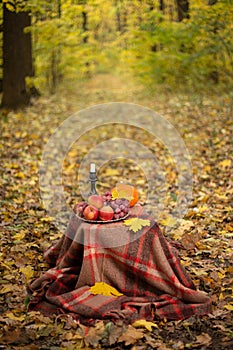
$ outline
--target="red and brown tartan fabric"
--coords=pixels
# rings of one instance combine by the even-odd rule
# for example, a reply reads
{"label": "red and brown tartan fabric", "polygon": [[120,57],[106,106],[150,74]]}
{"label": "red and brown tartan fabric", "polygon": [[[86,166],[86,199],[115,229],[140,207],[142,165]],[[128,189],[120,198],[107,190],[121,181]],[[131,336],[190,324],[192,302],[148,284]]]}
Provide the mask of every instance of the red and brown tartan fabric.
{"label": "red and brown tartan fabric", "polygon": [[[52,267],[40,277],[30,284],[29,289],[32,295],[28,310],[37,310],[45,314],[58,313],[68,313],[83,323],[90,323],[98,319],[110,319],[114,321],[121,318],[127,323],[131,323],[138,319],[154,320],[158,318],[165,318],[171,320],[179,320],[187,318],[195,314],[201,315],[211,313],[211,299],[203,292],[196,289],[190,277],[180,263],[175,248],[166,240],[157,224],[151,220],[151,227],[144,228],[135,234],[121,222],[104,224],[90,224],[82,221],[74,214],[71,219],[65,235],[45,253],[45,259]],[[124,295],[119,297],[99,295],[93,295],[90,290],[91,286],[100,281],[105,282],[114,287]],[[141,218],[149,218],[142,211],[141,207],[137,207],[131,215],[137,215]]]}

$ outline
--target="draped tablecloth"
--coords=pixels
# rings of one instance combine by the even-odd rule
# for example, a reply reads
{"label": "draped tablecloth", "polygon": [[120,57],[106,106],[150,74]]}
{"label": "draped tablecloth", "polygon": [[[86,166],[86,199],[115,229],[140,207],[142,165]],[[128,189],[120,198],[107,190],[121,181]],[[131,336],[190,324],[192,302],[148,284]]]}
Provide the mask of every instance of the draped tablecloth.
{"label": "draped tablecloth", "polygon": [[[179,320],[187,318],[195,314],[201,315],[211,313],[211,300],[207,294],[196,289],[189,275],[181,264],[176,250],[163,235],[157,223],[145,213],[141,206],[135,206],[130,213],[130,217],[136,217],[150,220],[150,225],[134,233],[122,221],[104,224],[95,224],[84,222],[73,213],[66,231],[59,241],[45,252],[45,258],[51,267],[29,285],[29,291],[31,298],[29,305],[29,310],[36,310],[48,315],[52,313],[58,314],[68,313],[81,322],[89,323],[102,319],[108,319],[114,321],[121,319],[126,323],[131,323],[138,319],[154,320],[160,318],[165,318],[171,320]],[[118,296],[93,295],[90,289],[97,282],[106,282],[124,295]]]}

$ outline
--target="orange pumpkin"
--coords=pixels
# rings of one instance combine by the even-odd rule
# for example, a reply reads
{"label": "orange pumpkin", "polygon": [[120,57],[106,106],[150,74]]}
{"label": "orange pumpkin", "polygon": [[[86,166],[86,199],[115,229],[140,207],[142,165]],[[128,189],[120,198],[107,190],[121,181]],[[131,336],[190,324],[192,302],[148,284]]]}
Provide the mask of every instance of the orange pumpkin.
{"label": "orange pumpkin", "polygon": [[111,190],[112,198],[113,199],[121,198],[125,198],[129,200],[130,207],[134,206],[138,201],[139,197],[138,191],[137,190],[134,186],[122,183],[121,183],[115,187]]}

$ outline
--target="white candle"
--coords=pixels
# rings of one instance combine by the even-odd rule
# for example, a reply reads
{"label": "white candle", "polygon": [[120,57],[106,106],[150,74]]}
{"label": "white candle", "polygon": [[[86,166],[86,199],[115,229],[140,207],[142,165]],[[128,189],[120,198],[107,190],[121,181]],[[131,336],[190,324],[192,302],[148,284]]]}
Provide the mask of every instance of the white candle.
{"label": "white candle", "polygon": [[93,173],[95,172],[95,165],[96,164],[92,163],[90,165],[90,172]]}

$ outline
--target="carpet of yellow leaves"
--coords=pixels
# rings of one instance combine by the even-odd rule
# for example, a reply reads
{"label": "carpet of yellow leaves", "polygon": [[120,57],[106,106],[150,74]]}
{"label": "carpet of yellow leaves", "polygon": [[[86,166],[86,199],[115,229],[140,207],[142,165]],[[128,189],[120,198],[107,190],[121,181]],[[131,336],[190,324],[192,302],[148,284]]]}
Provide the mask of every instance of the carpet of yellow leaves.
{"label": "carpet of yellow leaves", "polygon": [[[61,349],[93,348],[103,346],[107,348],[124,349],[128,346],[134,346],[130,349],[177,349],[192,348],[213,349],[230,349],[232,332],[232,245],[233,225],[232,196],[233,192],[232,179],[232,122],[233,102],[229,96],[179,96],[174,93],[159,95],[146,94],[143,88],[115,77],[98,76],[87,82],[80,83],[76,90],[69,87],[52,96],[42,96],[29,107],[15,112],[5,110],[0,119],[1,134],[0,193],[1,204],[0,209],[1,249],[0,255],[1,273],[0,304],[1,308],[0,323],[2,333],[0,337],[1,348],[26,349],[30,350],[50,348]],[[164,234],[182,244],[183,248],[180,252],[181,261],[191,275],[197,287],[208,292],[213,298],[213,313],[208,316],[177,322],[158,321],[151,331],[144,327],[135,328],[117,324],[99,322],[93,328],[80,325],[68,316],[54,317],[47,317],[35,312],[27,313],[28,300],[26,286],[31,279],[37,277],[48,268],[43,258],[43,251],[61,234],[53,224],[52,218],[47,215],[40,200],[39,179],[38,171],[43,148],[50,136],[60,124],[64,120],[73,113],[88,106],[109,101],[125,101],[137,103],[156,110],[173,124],[182,136],[190,152],[193,168],[193,201],[180,226],[174,228],[169,213],[175,204],[177,196],[176,180],[177,176],[175,166],[164,149],[145,133],[136,131],[134,128],[114,127],[107,129],[103,127],[92,130],[81,138],[78,148],[72,147],[65,160],[63,170],[63,181],[67,196],[67,203],[71,206],[81,198],[77,190],[77,174],[81,160],[93,145],[109,135],[135,138],[151,148],[163,165],[162,171],[168,183],[164,205],[166,209],[160,224]],[[113,159],[103,170],[99,179],[99,190],[110,188],[121,178],[133,179],[140,193],[140,200],[144,201],[146,197],[146,180],[141,170],[132,162],[123,160]]]}

